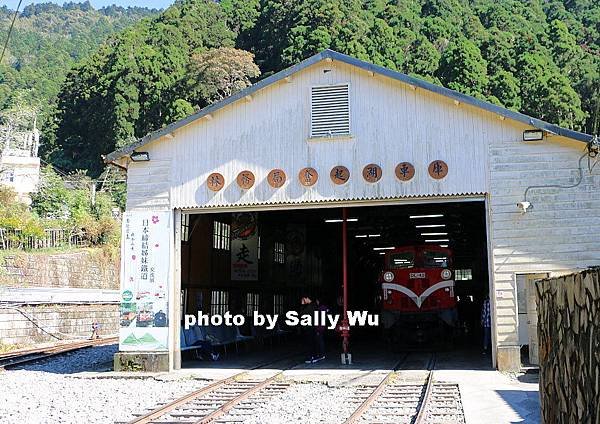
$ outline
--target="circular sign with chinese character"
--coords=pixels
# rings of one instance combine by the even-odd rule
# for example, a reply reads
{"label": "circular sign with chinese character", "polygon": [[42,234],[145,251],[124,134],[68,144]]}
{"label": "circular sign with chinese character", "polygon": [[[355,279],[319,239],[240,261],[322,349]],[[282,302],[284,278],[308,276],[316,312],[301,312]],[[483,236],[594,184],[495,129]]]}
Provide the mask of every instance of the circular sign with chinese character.
{"label": "circular sign with chinese character", "polygon": [[286,180],[286,175],[284,171],[280,169],[274,169],[269,172],[269,173],[267,177],[268,182],[271,187],[275,188],[279,188],[283,186]]}
{"label": "circular sign with chinese character", "polygon": [[318,178],[318,174],[317,172],[314,168],[308,167],[302,169],[299,173],[298,177],[301,184],[305,186],[312,186],[317,183]]}
{"label": "circular sign with chinese character", "polygon": [[245,170],[241,172],[237,175],[236,181],[240,188],[245,189],[249,189],[253,186],[255,181],[255,177],[253,173],[249,170]]}
{"label": "circular sign with chinese character", "polygon": [[436,179],[441,179],[445,177],[448,173],[448,167],[447,165],[444,161],[440,160],[436,160],[432,162],[431,162],[428,168],[429,175],[433,178]]}
{"label": "circular sign with chinese character", "polygon": [[397,165],[395,169],[395,173],[397,178],[402,181],[407,181],[411,180],[414,176],[415,172],[415,168],[414,167],[411,163],[407,162],[402,162]]}
{"label": "circular sign with chinese character", "polygon": [[350,175],[349,171],[346,167],[342,166],[337,166],[331,169],[330,176],[331,180],[337,185],[341,185],[346,183],[349,179]]}
{"label": "circular sign with chinese character", "polygon": [[373,183],[377,182],[381,179],[382,175],[382,170],[380,166],[376,164],[369,164],[364,167],[363,172],[363,178],[368,182]]}
{"label": "circular sign with chinese character", "polygon": [[223,175],[219,173],[213,173],[208,176],[207,181],[207,185],[210,190],[216,192],[220,190],[224,187],[225,181]]}

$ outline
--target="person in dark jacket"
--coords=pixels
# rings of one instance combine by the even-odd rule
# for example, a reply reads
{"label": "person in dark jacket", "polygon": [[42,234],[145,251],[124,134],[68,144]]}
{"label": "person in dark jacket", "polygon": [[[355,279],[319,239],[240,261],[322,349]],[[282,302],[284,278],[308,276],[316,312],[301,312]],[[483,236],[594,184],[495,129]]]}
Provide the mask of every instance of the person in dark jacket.
{"label": "person in dark jacket", "polygon": [[[316,362],[315,360],[318,354],[318,350],[316,344],[316,326],[309,326],[307,327],[303,327],[303,331],[306,343],[309,349],[309,356],[304,362],[308,364]],[[301,306],[300,315],[308,315],[313,316],[316,309],[316,305],[313,301],[311,296],[307,294],[301,296]]]}
{"label": "person in dark jacket", "polygon": [[[325,342],[324,338],[326,327],[325,323],[320,323],[320,325],[315,327],[315,354],[316,354],[314,362],[317,362],[325,359]],[[316,307],[315,310],[320,312],[323,311],[328,314],[329,308],[322,302],[320,298],[316,297],[315,300]]]}

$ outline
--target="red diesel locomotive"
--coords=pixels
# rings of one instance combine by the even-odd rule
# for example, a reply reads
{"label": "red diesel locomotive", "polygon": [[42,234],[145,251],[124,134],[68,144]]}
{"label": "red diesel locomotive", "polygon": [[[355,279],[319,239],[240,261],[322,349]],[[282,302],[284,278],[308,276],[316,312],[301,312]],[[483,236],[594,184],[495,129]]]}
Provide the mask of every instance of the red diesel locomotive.
{"label": "red diesel locomotive", "polygon": [[381,287],[381,320],[388,339],[394,343],[405,344],[420,344],[427,341],[441,341],[451,335],[457,319],[456,304],[452,266],[452,253],[450,249],[431,245],[398,247],[386,252],[384,269],[380,274],[378,283]]}

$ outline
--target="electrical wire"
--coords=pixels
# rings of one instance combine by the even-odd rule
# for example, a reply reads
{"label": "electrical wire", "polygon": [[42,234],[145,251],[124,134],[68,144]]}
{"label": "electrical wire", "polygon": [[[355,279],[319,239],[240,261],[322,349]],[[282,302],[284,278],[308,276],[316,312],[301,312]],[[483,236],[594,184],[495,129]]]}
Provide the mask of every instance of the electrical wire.
{"label": "electrical wire", "polygon": [[15,22],[18,15],[18,12],[22,2],[22,0],[19,0],[19,2],[15,11],[7,36],[2,52],[0,56],[0,64],[1,64],[5,54],[9,41]]}
{"label": "electrical wire", "polygon": [[578,164],[578,169],[579,173],[578,180],[575,184],[567,185],[557,185],[559,184],[546,185],[528,186],[524,193],[524,201],[527,202],[527,195],[530,190],[537,189],[550,188],[567,189],[574,188],[580,185],[583,180],[582,160],[589,155],[586,151],[579,159]]}

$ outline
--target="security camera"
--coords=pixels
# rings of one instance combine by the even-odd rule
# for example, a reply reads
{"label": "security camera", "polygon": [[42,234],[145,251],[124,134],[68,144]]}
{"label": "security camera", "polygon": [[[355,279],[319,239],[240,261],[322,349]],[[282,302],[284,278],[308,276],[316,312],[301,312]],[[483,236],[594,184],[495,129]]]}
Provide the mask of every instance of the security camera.
{"label": "security camera", "polygon": [[517,203],[517,207],[522,213],[526,213],[528,209],[532,207],[531,203],[526,201],[522,201]]}

